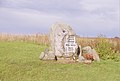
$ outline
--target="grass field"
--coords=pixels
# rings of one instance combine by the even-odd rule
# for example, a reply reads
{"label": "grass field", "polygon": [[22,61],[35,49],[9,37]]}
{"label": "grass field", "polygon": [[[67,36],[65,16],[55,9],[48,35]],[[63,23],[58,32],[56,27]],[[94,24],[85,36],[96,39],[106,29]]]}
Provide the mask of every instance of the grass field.
{"label": "grass field", "polygon": [[120,81],[120,61],[116,62],[112,60],[102,60],[99,63],[95,62],[91,64],[87,65],[87,64],[76,63],[68,64],[60,63],[53,61],[43,61],[39,60],[39,56],[41,51],[42,51],[47,47],[43,45],[38,45],[33,43],[15,42],[0,42],[0,81]]}

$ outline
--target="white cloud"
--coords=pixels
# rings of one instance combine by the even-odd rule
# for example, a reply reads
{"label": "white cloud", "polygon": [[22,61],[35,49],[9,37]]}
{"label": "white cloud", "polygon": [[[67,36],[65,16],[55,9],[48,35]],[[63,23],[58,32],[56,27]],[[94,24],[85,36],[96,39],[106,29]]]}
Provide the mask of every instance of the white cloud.
{"label": "white cloud", "polygon": [[[45,21],[43,22],[50,20],[55,21],[53,20],[60,19],[62,18],[60,17],[58,17],[58,16],[47,13],[42,12],[30,9],[21,9],[23,10],[18,9],[20,10],[8,8],[0,8],[0,11],[1,15],[0,13],[1,16],[5,15],[11,18],[21,19],[30,21],[34,22]],[[36,21],[33,21],[34,20]]]}
{"label": "white cloud", "polygon": [[90,11],[94,11],[94,10],[102,8],[103,9],[107,9],[105,8],[109,9],[113,9],[111,10],[117,9],[118,11],[119,5],[119,0],[82,0],[80,3],[84,9]]}
{"label": "white cloud", "polygon": [[[37,11],[35,10],[28,9],[20,10],[8,8],[0,8],[0,14],[1,12],[0,17],[0,28],[5,29],[5,28],[10,29],[8,28],[15,29],[25,29],[23,30],[30,29],[36,29],[38,31],[42,31],[39,29],[46,29],[48,32],[48,29],[52,22],[53,23],[57,21],[57,20],[61,20],[61,17],[56,16],[51,14],[46,13]],[[16,31],[21,31],[19,30],[18,30]],[[0,31],[2,31],[1,29]]]}

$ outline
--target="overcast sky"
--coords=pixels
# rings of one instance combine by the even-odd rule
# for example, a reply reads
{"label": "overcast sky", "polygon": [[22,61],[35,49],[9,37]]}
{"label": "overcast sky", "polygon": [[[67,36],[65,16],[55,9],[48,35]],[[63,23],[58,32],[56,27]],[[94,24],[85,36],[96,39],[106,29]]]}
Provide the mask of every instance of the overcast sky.
{"label": "overcast sky", "polygon": [[108,37],[120,36],[120,8],[120,4],[119,0],[0,0],[0,32],[15,33],[23,33],[27,34],[34,33],[48,33],[52,24],[56,22],[64,22],[70,25],[78,35],[83,36],[96,36],[100,34],[106,35]]}

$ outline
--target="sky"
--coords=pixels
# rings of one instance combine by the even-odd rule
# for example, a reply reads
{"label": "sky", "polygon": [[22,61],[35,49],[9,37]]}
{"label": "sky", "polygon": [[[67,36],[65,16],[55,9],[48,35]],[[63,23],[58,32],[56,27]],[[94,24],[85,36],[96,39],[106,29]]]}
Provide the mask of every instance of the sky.
{"label": "sky", "polygon": [[118,0],[0,0],[0,33],[7,33],[26,34],[45,33],[49,33],[50,29],[52,25],[53,24],[57,22],[63,22],[69,24],[73,29],[76,33],[77,35],[82,36],[93,37],[97,36],[101,34],[106,36],[107,37],[111,37],[120,36],[120,1]]}

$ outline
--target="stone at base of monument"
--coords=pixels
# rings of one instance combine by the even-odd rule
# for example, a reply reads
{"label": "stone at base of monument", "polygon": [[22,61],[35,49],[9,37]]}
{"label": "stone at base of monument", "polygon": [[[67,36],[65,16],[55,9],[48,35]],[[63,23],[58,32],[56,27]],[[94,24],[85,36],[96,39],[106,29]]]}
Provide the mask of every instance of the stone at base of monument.
{"label": "stone at base of monument", "polygon": [[57,59],[53,52],[46,49],[43,53],[42,51],[39,57],[40,60],[57,60]]}
{"label": "stone at base of monument", "polygon": [[39,57],[40,60],[43,60],[45,56],[44,52],[41,52],[40,56]]}
{"label": "stone at base of monument", "polygon": [[82,51],[82,54],[80,54],[77,61],[82,63],[89,64],[93,62],[91,61],[100,61],[100,59],[95,49],[93,49],[89,46],[85,46],[87,47],[83,47],[81,51]]}
{"label": "stone at base of monument", "polygon": [[99,55],[97,53],[95,49],[92,49],[93,59],[96,61],[100,61]]}
{"label": "stone at base of monument", "polygon": [[99,55],[97,54],[96,50],[91,48],[90,46],[85,46],[87,47],[83,47],[82,50],[82,55],[85,59],[90,60],[91,59],[93,61],[100,61]]}
{"label": "stone at base of monument", "polygon": [[79,56],[78,60],[76,61],[80,62],[84,62],[85,60],[86,59],[82,56]]}

